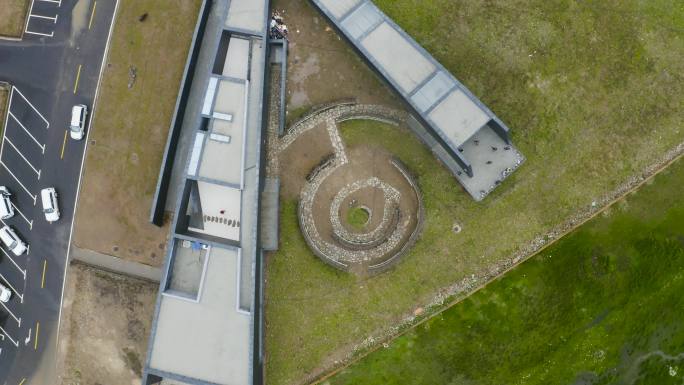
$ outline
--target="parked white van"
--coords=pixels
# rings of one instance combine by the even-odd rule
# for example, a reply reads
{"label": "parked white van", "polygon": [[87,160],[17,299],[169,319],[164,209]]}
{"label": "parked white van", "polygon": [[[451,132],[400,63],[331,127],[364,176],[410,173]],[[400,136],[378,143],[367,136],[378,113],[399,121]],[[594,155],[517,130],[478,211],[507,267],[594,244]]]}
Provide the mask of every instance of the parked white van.
{"label": "parked white van", "polygon": [[76,140],[80,140],[84,137],[85,125],[87,113],[87,105],[80,104],[73,106],[72,110],[70,126],[70,135],[72,139]]}
{"label": "parked white van", "polygon": [[0,285],[0,301],[4,303],[7,303],[11,298],[12,292],[8,288],[1,284]]}
{"label": "parked white van", "polygon": [[4,220],[4,219],[8,219],[14,216],[14,208],[11,202],[10,198],[11,194],[6,186],[0,186],[0,218]]}
{"label": "parked white van", "polygon": [[41,189],[41,199],[43,210],[45,217],[48,222],[53,222],[57,221],[60,217],[60,213],[57,199],[57,195],[56,190],[52,187]]}
{"label": "parked white van", "polygon": [[0,229],[0,239],[4,245],[10,249],[16,256],[19,256],[26,252],[27,248],[26,244],[22,241],[11,227],[6,225]]}

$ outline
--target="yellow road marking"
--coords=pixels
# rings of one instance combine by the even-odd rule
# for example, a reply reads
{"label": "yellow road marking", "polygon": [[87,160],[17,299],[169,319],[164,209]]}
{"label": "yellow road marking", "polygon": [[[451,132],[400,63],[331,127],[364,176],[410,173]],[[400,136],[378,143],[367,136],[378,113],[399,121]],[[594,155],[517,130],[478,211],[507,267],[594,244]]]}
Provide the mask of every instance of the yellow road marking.
{"label": "yellow road marking", "polygon": [[36,324],[36,332],[34,344],[34,350],[37,350],[38,341],[39,333],[39,327],[40,325],[38,321]]}
{"label": "yellow road marking", "polygon": [[94,5],[91,14],[91,15],[88,28],[90,31],[94,17],[97,4],[96,0],[94,3]]}
{"label": "yellow road marking", "polygon": [[45,281],[45,277],[47,261],[45,259],[44,262],[42,274],[41,287],[42,288],[44,288]]}
{"label": "yellow road marking", "polygon": [[77,72],[77,74],[74,86],[73,93],[76,94],[80,77],[80,76],[82,65],[79,64]]}
{"label": "yellow road marking", "polygon": [[19,384],[19,385],[23,385],[25,383],[26,379],[27,378],[23,378]]}
{"label": "yellow road marking", "polygon": [[67,138],[67,136],[68,130],[65,130],[64,138],[63,141],[63,145],[61,151],[60,159],[63,159],[65,149]]}

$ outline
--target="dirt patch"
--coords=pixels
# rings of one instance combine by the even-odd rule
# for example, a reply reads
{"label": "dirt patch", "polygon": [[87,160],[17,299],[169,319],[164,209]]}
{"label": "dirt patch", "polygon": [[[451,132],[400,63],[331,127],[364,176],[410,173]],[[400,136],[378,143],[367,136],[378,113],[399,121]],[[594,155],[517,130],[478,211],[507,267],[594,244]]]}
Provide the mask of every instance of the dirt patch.
{"label": "dirt patch", "polygon": [[[163,229],[150,224],[148,218],[159,169],[181,77],[199,10],[201,0],[147,0],[121,3],[102,83],[100,99],[95,114],[86,161],[85,172],[76,220],[74,242],[80,247],[154,266],[161,265],[165,251],[169,219]],[[129,73],[136,72],[136,82],[129,88]],[[138,19],[143,13],[149,15],[143,23]]]}
{"label": "dirt patch", "polygon": [[281,187],[281,198],[288,199],[294,199],[298,196],[310,171],[333,153],[333,148],[326,128],[326,124],[324,121],[314,128],[302,134],[284,151],[279,154]]}
{"label": "dirt patch", "polygon": [[[342,225],[352,233],[360,234],[372,232],[380,226],[383,220],[383,213],[386,209],[392,211],[394,206],[387,208],[386,203],[387,198],[383,190],[377,187],[367,187],[359,189],[343,200],[337,213],[331,212],[331,207],[337,195],[344,189],[358,182],[372,178],[378,178],[396,190],[400,194],[396,208],[401,214],[396,221],[407,221],[405,225],[407,230],[394,248],[387,249],[383,257],[367,261],[363,265],[379,263],[395,254],[407,242],[417,225],[418,198],[412,187],[399,170],[392,165],[392,154],[378,146],[359,145],[345,149],[350,162],[338,168],[323,181],[316,193],[313,208],[313,219],[321,238],[325,242],[346,248],[334,235],[335,231],[330,217],[336,215],[340,218],[345,218],[349,209],[356,207],[364,207],[372,215],[366,228],[361,231],[350,226],[345,226],[346,221],[341,220]],[[393,225],[388,225],[384,235],[379,235],[378,239],[387,238],[396,226],[395,220]],[[369,248],[374,248],[380,245],[376,245]]]}
{"label": "dirt patch", "polygon": [[7,106],[9,94],[9,89],[4,86],[5,85],[0,84],[0,132],[1,134],[4,129],[5,121],[5,117]]}
{"label": "dirt patch", "polygon": [[69,268],[68,282],[65,290],[60,337],[58,371],[60,384],[96,384],[106,380],[106,384],[140,384],[158,287],[156,283],[144,281],[103,271],[78,263],[72,263]]}
{"label": "dirt patch", "polygon": [[29,0],[0,0],[0,37],[19,38],[21,37],[23,32],[30,2]]}
{"label": "dirt patch", "polygon": [[289,43],[287,93],[288,98],[287,109],[288,122],[292,122],[307,112],[311,106],[323,104],[344,98],[355,98],[359,103],[370,104],[382,104],[397,107],[402,105],[394,95],[354,52],[346,41],[342,40],[323,17],[305,0],[274,0],[273,9],[279,10],[284,17],[289,29]]}

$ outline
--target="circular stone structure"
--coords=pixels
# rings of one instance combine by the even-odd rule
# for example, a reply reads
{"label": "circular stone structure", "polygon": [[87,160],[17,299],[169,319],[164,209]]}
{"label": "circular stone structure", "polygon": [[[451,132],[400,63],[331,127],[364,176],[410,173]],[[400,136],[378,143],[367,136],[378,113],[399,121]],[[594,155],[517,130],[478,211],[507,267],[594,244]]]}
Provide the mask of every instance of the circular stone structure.
{"label": "circular stone structure", "polygon": [[[397,262],[416,240],[422,227],[423,211],[421,196],[414,178],[402,163],[383,148],[366,145],[345,148],[337,132],[337,119],[328,119],[328,128],[335,151],[334,156],[326,158],[309,172],[300,194],[298,212],[300,227],[307,243],[314,253],[325,262],[337,268],[361,274],[372,274],[384,271]],[[356,210],[364,212],[368,220],[350,220]],[[354,119],[346,115],[345,120]]]}

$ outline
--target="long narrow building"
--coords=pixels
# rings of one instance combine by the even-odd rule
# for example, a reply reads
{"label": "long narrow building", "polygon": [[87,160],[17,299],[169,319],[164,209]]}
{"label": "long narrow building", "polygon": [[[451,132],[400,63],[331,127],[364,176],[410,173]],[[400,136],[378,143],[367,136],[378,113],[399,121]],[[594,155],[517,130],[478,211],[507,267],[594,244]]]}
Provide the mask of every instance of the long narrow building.
{"label": "long narrow building", "polygon": [[525,160],[511,142],[510,129],[459,81],[374,4],[371,0],[310,0],[367,62],[403,99],[411,109],[417,122],[411,126],[418,135],[450,169],[454,175],[475,200],[483,199]]}
{"label": "long narrow building", "polygon": [[[143,380],[143,384],[218,384],[223,385],[260,383],[262,370],[261,315],[261,252],[258,242],[258,218],[262,123],[267,45],[268,0],[206,0],[193,44],[200,44],[190,58],[185,80],[189,93],[179,99],[182,115],[181,132],[171,133],[184,139],[175,160],[182,159],[182,176],[169,188],[177,190],[169,195],[176,197],[175,214],[154,316]],[[174,155],[165,154],[165,160]]]}

